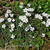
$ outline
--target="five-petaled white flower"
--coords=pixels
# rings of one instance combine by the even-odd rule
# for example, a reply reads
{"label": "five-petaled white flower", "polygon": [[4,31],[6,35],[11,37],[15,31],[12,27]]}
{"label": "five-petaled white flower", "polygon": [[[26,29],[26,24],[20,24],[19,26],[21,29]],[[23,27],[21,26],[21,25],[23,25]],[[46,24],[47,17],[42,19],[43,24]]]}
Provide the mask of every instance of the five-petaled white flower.
{"label": "five-petaled white flower", "polygon": [[45,37],[45,33],[42,33],[42,37]]}
{"label": "five-petaled white flower", "polygon": [[28,10],[29,9],[25,8],[24,7],[23,12],[27,12]]}
{"label": "five-petaled white flower", "polygon": [[19,26],[22,27],[23,25],[22,21],[21,23],[20,21]]}
{"label": "five-petaled white flower", "polygon": [[31,25],[29,24],[25,29],[25,31],[28,31],[30,29]]}
{"label": "five-petaled white flower", "polygon": [[47,19],[50,15],[44,12],[43,11],[42,16],[45,16]]}
{"label": "five-petaled white flower", "polygon": [[4,18],[0,18],[0,23],[4,21]]}
{"label": "five-petaled white flower", "polygon": [[13,40],[15,37],[15,35],[12,34],[11,37]]}
{"label": "five-petaled white flower", "polygon": [[2,28],[5,29],[6,27],[5,23],[4,25],[3,23]]}
{"label": "five-petaled white flower", "polygon": [[7,13],[11,13],[12,11],[8,9],[6,12]]}
{"label": "five-petaled white flower", "polygon": [[20,2],[20,5],[23,5],[23,2]]}
{"label": "five-petaled white flower", "polygon": [[42,24],[46,24],[45,20],[44,22],[43,20]]}
{"label": "five-petaled white flower", "polygon": [[30,31],[34,31],[36,29],[29,24],[25,29],[25,31],[32,30]]}
{"label": "five-petaled white flower", "polygon": [[7,18],[9,16],[8,13],[5,13],[5,17]]}
{"label": "five-petaled white flower", "polygon": [[9,18],[7,20],[8,22],[12,22],[10,21],[13,19]]}
{"label": "five-petaled white flower", "polygon": [[34,36],[31,38],[36,38]]}
{"label": "five-petaled white flower", "polygon": [[13,32],[15,30],[12,28],[11,27],[10,32]]}
{"label": "five-petaled white flower", "polygon": [[13,16],[15,15],[10,13],[10,17],[15,17]]}
{"label": "five-petaled white flower", "polygon": [[34,27],[30,27],[30,30],[33,31],[36,29]]}
{"label": "five-petaled white flower", "polygon": [[33,12],[35,10],[32,8],[28,8],[27,11]]}
{"label": "five-petaled white flower", "polygon": [[30,7],[30,4],[28,2],[27,6]]}
{"label": "five-petaled white flower", "polygon": [[23,5],[19,5],[20,8],[23,8]]}
{"label": "five-petaled white flower", "polygon": [[31,13],[26,12],[26,16],[31,16]]}
{"label": "five-petaled white flower", "polygon": [[12,30],[13,29],[15,28],[15,24],[13,23],[10,25]]}
{"label": "five-petaled white flower", "polygon": [[42,19],[43,19],[41,15],[39,14],[35,14],[35,18],[37,18],[41,20]]}
{"label": "five-petaled white flower", "polygon": [[15,22],[15,19],[12,19],[12,22]]}
{"label": "five-petaled white flower", "polygon": [[47,19],[46,26],[47,27],[49,27],[50,25],[50,19]]}
{"label": "five-petaled white flower", "polygon": [[28,22],[28,18],[25,16],[19,16],[19,18],[22,22],[27,23]]}

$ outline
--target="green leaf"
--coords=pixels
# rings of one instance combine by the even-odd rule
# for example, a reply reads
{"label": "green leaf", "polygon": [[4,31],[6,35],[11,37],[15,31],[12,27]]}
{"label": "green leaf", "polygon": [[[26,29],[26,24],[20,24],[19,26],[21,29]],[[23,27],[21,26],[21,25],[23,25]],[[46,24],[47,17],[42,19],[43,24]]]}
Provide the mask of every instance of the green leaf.
{"label": "green leaf", "polygon": [[35,48],[39,48],[39,44],[34,45],[37,47]]}
{"label": "green leaf", "polygon": [[45,33],[49,36],[47,37],[50,37],[50,32]]}
{"label": "green leaf", "polygon": [[28,0],[23,0],[24,4],[27,4],[28,2]]}
{"label": "green leaf", "polygon": [[17,9],[18,1],[15,1],[14,4],[14,5]]}

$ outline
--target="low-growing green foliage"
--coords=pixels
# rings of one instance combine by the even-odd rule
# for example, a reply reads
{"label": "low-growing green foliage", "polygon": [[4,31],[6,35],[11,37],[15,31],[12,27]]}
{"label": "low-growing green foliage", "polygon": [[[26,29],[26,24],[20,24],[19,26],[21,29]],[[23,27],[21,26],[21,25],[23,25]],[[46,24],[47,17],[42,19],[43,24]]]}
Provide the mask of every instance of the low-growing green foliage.
{"label": "low-growing green foliage", "polygon": [[[4,2],[4,3],[0,1],[0,5],[1,4],[6,7],[12,7],[9,9],[13,12],[11,13],[14,13],[14,17],[11,18],[16,20],[15,21],[15,22],[9,22],[8,23],[7,18],[3,18],[6,19],[1,23],[0,24],[0,47],[4,47],[6,43],[13,45],[28,45],[32,44],[30,45],[37,47],[35,48],[39,48],[39,47],[44,45],[45,40],[43,39],[46,38],[41,36],[42,34],[43,33],[48,36],[49,39],[50,37],[50,27],[46,27],[46,25],[41,23],[44,21],[48,22],[47,21],[47,18],[43,18],[42,20],[35,18],[36,13],[37,14],[40,14],[42,17],[42,13],[45,12],[49,14],[50,15],[50,10],[49,12],[50,8],[49,5],[50,7],[50,0],[34,0],[29,2],[31,4],[30,8],[32,8],[34,9],[34,11],[29,13],[31,13],[31,16],[27,16],[28,20],[29,20],[28,23],[24,23],[23,21],[23,25],[24,26],[20,27],[19,26],[20,21],[22,22],[20,19],[19,21],[19,16],[25,15],[24,11],[23,13],[23,9],[24,8],[29,8],[27,5],[28,3],[28,0],[23,0],[23,4],[24,2],[23,6],[24,7],[22,8],[19,7],[20,3],[17,1],[14,2],[13,6],[7,2]],[[25,28],[30,24],[32,24],[30,25],[36,29],[34,31],[30,31],[29,29],[29,31],[25,31]],[[12,32],[10,32],[10,26],[12,23],[16,24],[15,25],[14,31]],[[3,30],[2,26],[5,22],[6,26],[5,30],[4,28]],[[13,40],[11,37],[12,34],[16,35],[15,36],[15,37]],[[0,11],[0,16],[4,16],[2,13],[2,11]],[[8,18],[10,18],[9,16]],[[34,35],[34,39],[33,37]],[[49,17],[50,17],[50,16],[49,16]]]}

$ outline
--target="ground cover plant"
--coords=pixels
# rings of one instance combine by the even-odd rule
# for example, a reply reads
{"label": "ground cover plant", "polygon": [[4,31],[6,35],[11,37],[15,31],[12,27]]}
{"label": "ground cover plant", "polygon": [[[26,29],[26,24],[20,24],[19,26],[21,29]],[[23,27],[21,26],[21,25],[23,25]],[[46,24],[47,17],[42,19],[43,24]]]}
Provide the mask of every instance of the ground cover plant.
{"label": "ground cover plant", "polygon": [[31,46],[35,46],[36,48],[40,48],[39,47],[44,45],[45,41],[45,37],[46,37],[50,38],[50,10],[49,12],[50,9],[49,4],[50,4],[49,0],[48,1],[46,0],[40,0],[42,1],[38,0],[39,1],[35,0],[30,1],[26,0],[28,1],[24,0],[22,1],[24,2],[15,1],[10,3],[8,2],[0,1],[0,6],[1,4],[0,10],[1,8],[0,13],[0,47],[4,47],[6,44],[9,45],[18,45],[27,46],[25,45]]}

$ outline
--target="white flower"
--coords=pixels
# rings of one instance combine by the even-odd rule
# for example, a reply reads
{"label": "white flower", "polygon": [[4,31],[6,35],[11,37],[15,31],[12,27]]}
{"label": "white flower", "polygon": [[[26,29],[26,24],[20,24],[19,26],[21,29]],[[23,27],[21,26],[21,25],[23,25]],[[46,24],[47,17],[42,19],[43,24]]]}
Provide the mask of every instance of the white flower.
{"label": "white flower", "polygon": [[5,23],[4,25],[3,23],[2,28],[5,29],[6,27]]}
{"label": "white flower", "polygon": [[0,23],[4,21],[4,18],[0,18]]}
{"label": "white flower", "polygon": [[45,33],[42,33],[42,37],[45,37]]}
{"label": "white flower", "polygon": [[44,22],[43,20],[42,24],[46,24],[45,20]]}
{"label": "white flower", "polygon": [[34,27],[30,27],[30,30],[33,31],[36,29]]}
{"label": "white flower", "polygon": [[12,34],[11,37],[13,40],[15,37],[15,35]]}
{"label": "white flower", "polygon": [[48,14],[44,12],[42,14],[43,16],[47,16]]}
{"label": "white flower", "polygon": [[25,16],[19,16],[19,18],[22,22],[27,23],[28,22],[28,18]]}
{"label": "white flower", "polygon": [[19,5],[20,8],[23,8],[23,5]]}
{"label": "white flower", "polygon": [[32,46],[32,44],[28,45],[31,46]]}
{"label": "white flower", "polygon": [[6,12],[7,13],[11,13],[12,11],[8,9]]}
{"label": "white flower", "polygon": [[7,22],[11,22],[12,19],[10,18],[6,19],[9,21]]}
{"label": "white flower", "polygon": [[14,32],[11,30],[10,28],[10,32]]}
{"label": "white flower", "polygon": [[13,32],[14,30],[14,28],[12,28],[11,27],[10,32]]}
{"label": "white flower", "polygon": [[35,11],[34,10],[33,8],[28,8],[27,10],[31,12]]}
{"label": "white flower", "polygon": [[31,38],[36,38],[34,36]]}
{"label": "white flower", "polygon": [[15,26],[14,23],[13,23],[10,25],[12,30],[13,28],[14,30]]}
{"label": "white flower", "polygon": [[47,23],[49,23],[50,26],[50,18],[49,20],[48,18]]}
{"label": "white flower", "polygon": [[50,23],[50,19],[48,19],[46,23],[46,27],[49,27]]}
{"label": "white flower", "polygon": [[7,18],[9,16],[8,13],[5,13],[5,17]]}
{"label": "white flower", "polygon": [[31,13],[26,12],[26,16],[31,16]]}
{"label": "white flower", "polygon": [[23,25],[22,21],[21,23],[20,21],[19,26],[22,27]]}
{"label": "white flower", "polygon": [[44,15],[47,19],[50,15],[46,14],[48,13],[43,12],[42,15],[43,17]]}
{"label": "white flower", "polygon": [[23,5],[23,2],[20,2],[20,5]]}
{"label": "white flower", "polygon": [[22,10],[24,11],[22,12],[27,12],[29,10],[26,8]]}
{"label": "white flower", "polygon": [[28,18],[26,18],[26,20],[25,18],[23,22],[26,23],[28,22]]}
{"label": "white flower", "polygon": [[50,24],[46,23],[46,27],[49,27],[49,25]]}
{"label": "white flower", "polygon": [[28,31],[29,29],[29,27],[27,27],[26,26],[25,31]]}
{"label": "white flower", "polygon": [[25,28],[25,32],[26,31],[30,30],[31,25],[30,24]]}
{"label": "white flower", "polygon": [[14,17],[14,14],[10,14],[10,17]]}
{"label": "white flower", "polygon": [[12,22],[15,22],[15,19],[12,19]]}
{"label": "white flower", "polygon": [[30,4],[28,2],[27,6],[30,7]]}
{"label": "white flower", "polygon": [[37,18],[41,20],[42,19],[43,19],[41,15],[39,14],[35,14],[35,18]]}
{"label": "white flower", "polygon": [[29,31],[28,30],[34,31],[36,29],[33,27],[31,27],[30,23],[25,29],[25,31]]}

